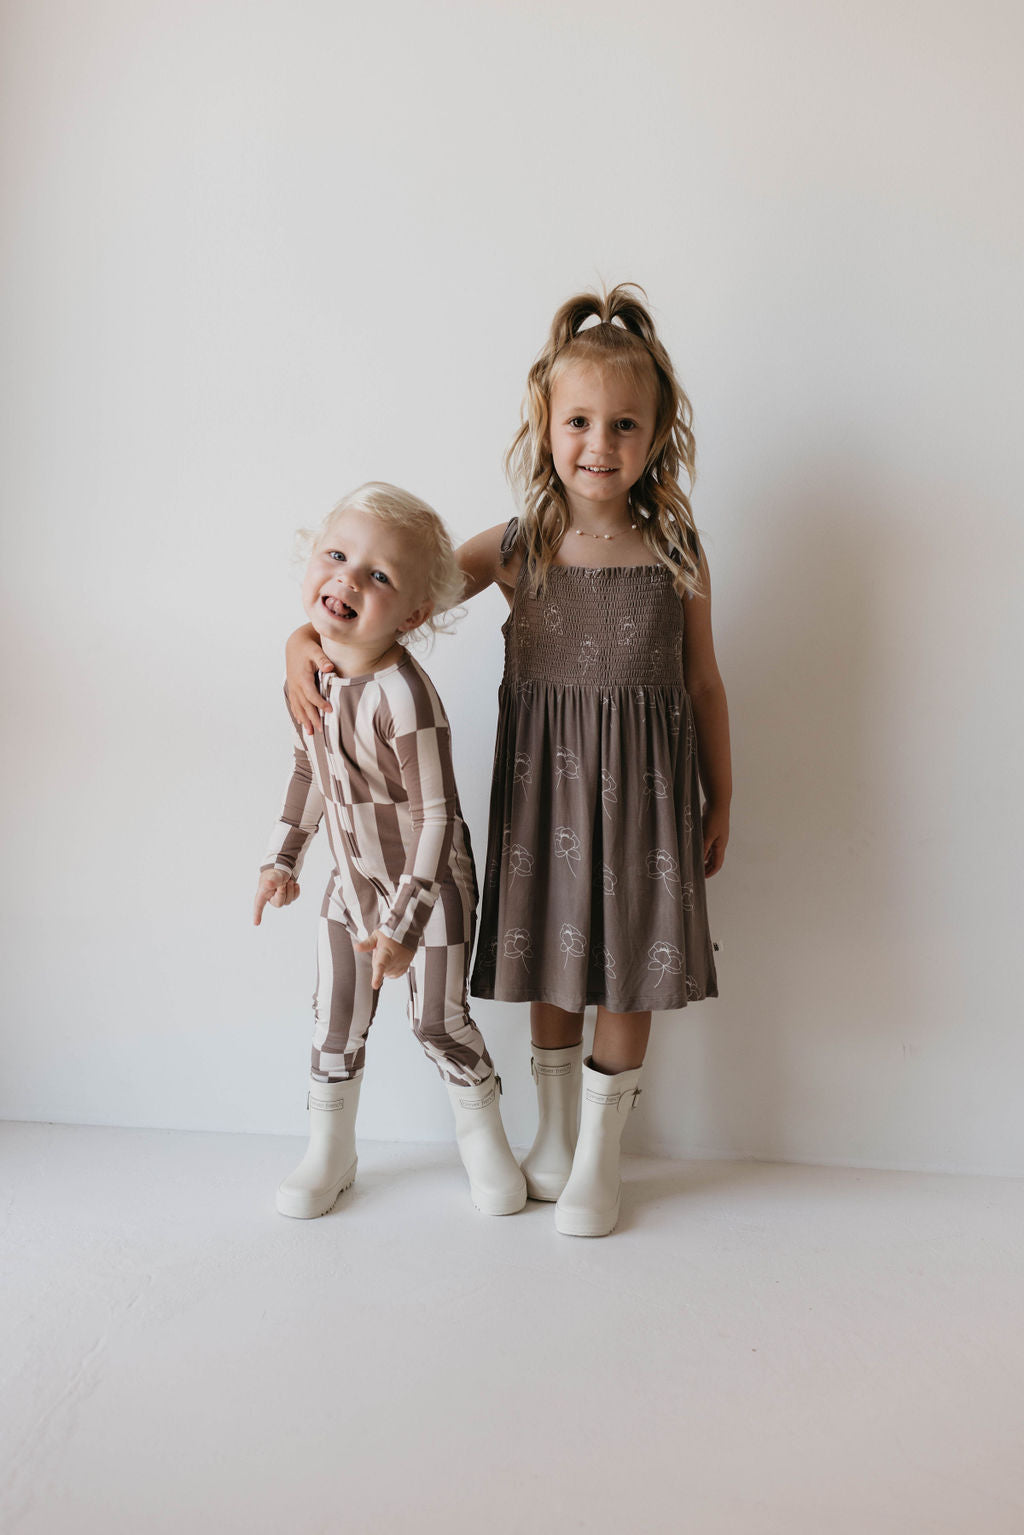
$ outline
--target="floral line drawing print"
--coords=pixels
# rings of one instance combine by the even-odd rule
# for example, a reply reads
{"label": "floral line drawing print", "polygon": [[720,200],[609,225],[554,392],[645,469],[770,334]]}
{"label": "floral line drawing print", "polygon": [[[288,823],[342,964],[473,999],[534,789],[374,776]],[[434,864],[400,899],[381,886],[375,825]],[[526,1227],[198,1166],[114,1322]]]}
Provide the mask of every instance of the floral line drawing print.
{"label": "floral line drawing print", "polygon": [[612,980],[617,979],[615,958],[604,945],[597,945],[592,949],[591,956],[594,967],[603,971],[606,978]]}
{"label": "floral line drawing print", "polygon": [[670,735],[674,737],[678,737],[681,727],[681,706],[675,702],[669,705],[667,713]]}
{"label": "floral line drawing print", "polygon": [[528,754],[522,753],[517,753],[514,759],[513,774],[513,792],[516,786],[522,786],[524,797],[528,786],[532,785],[532,762]]}
{"label": "floral line drawing print", "polygon": [[521,959],[525,969],[529,969],[528,960],[532,958],[532,946],[530,936],[526,929],[519,928],[513,928],[506,931],[503,942],[503,952],[505,957],[511,959]]}
{"label": "floral line drawing print", "polygon": [[686,993],[688,1000],[702,1000],[703,994],[696,978],[691,974],[686,974]]}
{"label": "floral line drawing print", "polygon": [[640,815],[638,819],[642,822],[643,814],[650,806],[652,798],[660,800],[668,797],[669,791],[669,784],[664,775],[658,770],[651,770],[643,774],[644,788]]}
{"label": "floral line drawing print", "polygon": [[610,895],[614,893],[618,883],[618,877],[608,864],[602,864],[600,870],[594,877],[593,884],[600,887],[604,893]]}
{"label": "floral line drawing print", "polygon": [[655,848],[648,853],[646,863],[648,878],[662,881],[670,896],[675,899],[671,886],[680,884],[678,862],[667,849]]}
{"label": "floral line drawing print", "polygon": [[561,926],[560,933],[560,949],[565,956],[563,968],[567,967],[568,957],[579,958],[586,953],[586,941],[583,934],[571,924],[566,923]]}
{"label": "floral line drawing print", "polygon": [[603,768],[600,773],[601,781],[601,795],[604,813],[611,817],[612,813],[608,806],[618,803],[616,790],[617,783],[611,772]]}
{"label": "floral line drawing print", "polygon": [[580,764],[578,756],[568,748],[559,747],[556,752],[556,784],[560,786],[564,778],[577,782],[580,778]]}
{"label": "floral line drawing print", "polygon": [[688,759],[692,757],[694,753],[696,745],[696,736],[694,723],[691,714],[687,714],[686,755]]}
{"label": "floral line drawing print", "polygon": [[577,865],[581,862],[582,850],[580,840],[576,833],[569,828],[563,826],[555,829],[553,840],[554,853],[557,858],[564,858],[572,874],[576,877]]}
{"label": "floral line drawing print", "polygon": [[628,646],[632,644],[637,632],[637,624],[633,619],[627,616],[620,620],[618,627],[618,642],[620,646]]}
{"label": "floral line drawing print", "polygon": [[688,805],[684,807],[683,817],[684,833],[684,846],[689,847],[692,841],[693,825],[693,814],[692,807]]}
{"label": "floral line drawing print", "polygon": [[534,869],[534,858],[527,848],[518,843],[511,846],[509,853],[509,866],[511,870],[510,888],[513,886],[517,877],[530,877]]}
{"label": "floral line drawing print", "polygon": [[597,657],[597,649],[593,637],[585,636],[581,643],[578,661],[579,670],[586,672]]}
{"label": "floral line drawing print", "polygon": [[543,617],[546,630],[551,634],[560,635],[564,632],[561,612],[557,604],[549,604],[544,611]]}
{"label": "floral line drawing print", "polygon": [[679,950],[673,945],[664,941],[660,941],[651,946],[649,953],[649,971],[660,970],[659,980],[654,984],[659,987],[666,974],[679,975],[683,970],[683,958]]}
{"label": "floral line drawing print", "polygon": [[501,854],[502,862],[508,855],[511,843],[511,824],[509,823],[503,827]]}
{"label": "floral line drawing print", "polygon": [[682,900],[683,910],[688,913],[693,911],[695,899],[694,886],[692,882],[688,882],[682,886]]}

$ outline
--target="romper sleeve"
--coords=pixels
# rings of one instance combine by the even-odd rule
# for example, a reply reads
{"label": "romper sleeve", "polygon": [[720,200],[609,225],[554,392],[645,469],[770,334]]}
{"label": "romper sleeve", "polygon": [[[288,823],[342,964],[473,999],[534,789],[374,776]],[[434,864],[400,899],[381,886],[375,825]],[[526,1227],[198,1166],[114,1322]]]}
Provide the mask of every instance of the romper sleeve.
{"label": "romper sleeve", "polygon": [[324,807],[323,797],[313,775],[311,762],[302,731],[288,708],[288,713],[296,736],[291,774],[286,787],[282,809],[272,832],[260,870],[277,869],[297,878],[310,843],[320,824]]}
{"label": "romper sleeve", "polygon": [[418,667],[401,667],[389,695],[390,725],[385,725],[408,798],[412,835],[393,901],[379,927],[385,935],[408,948],[416,948],[448,872],[459,805],[451,752],[450,726],[442,704],[430,680]]}

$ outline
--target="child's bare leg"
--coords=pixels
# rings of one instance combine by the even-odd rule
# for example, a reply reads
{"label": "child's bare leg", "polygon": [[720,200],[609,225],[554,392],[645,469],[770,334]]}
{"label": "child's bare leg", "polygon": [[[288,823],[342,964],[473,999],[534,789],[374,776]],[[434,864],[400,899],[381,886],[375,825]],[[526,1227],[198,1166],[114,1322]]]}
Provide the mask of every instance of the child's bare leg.
{"label": "child's bare leg", "polygon": [[531,1041],[536,1048],[557,1050],[578,1045],[582,1041],[583,1025],[583,1014],[569,1012],[550,1004],[531,1002]]}
{"label": "child's bare leg", "polygon": [[593,1069],[605,1075],[614,1075],[643,1066],[651,1025],[651,1012],[615,1013],[599,1005],[591,1062]]}

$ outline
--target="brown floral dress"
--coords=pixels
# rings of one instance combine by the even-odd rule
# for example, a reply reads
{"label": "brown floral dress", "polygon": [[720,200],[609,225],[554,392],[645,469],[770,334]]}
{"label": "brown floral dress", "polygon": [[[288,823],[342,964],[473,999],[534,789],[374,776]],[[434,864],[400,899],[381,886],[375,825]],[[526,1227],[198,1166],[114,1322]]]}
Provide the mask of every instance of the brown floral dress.
{"label": "brown floral dress", "polygon": [[[667,567],[550,567],[545,593],[532,596],[524,558],[504,631],[506,650],[499,714],[478,944],[471,988],[475,996],[511,1001],[544,1001],[573,1012],[597,1002],[618,1013],[677,1008],[718,992],[714,956],[707,922],[695,729],[682,666],[684,608]],[[519,527],[513,519],[502,542],[503,563],[514,549]]]}

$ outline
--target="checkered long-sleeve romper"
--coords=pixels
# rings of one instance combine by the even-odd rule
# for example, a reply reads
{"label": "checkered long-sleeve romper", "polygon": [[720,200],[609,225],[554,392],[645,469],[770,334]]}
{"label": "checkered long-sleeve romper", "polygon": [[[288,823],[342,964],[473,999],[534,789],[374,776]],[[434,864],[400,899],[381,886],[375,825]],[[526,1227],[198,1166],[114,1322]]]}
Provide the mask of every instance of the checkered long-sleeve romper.
{"label": "checkered long-sleeve romper", "polygon": [[320,916],[312,1073],[320,1080],[342,1080],[362,1073],[366,1038],[379,995],[371,986],[372,954],[355,950],[353,940],[366,940],[376,929],[417,952],[408,973],[410,1021],[417,1038],[446,1081],[475,1084],[487,1079],[493,1064],[468,1008],[467,977],[474,930],[477,892],[469,834],[461,815],[451,757],[449,724],[435,688],[415,659],[407,654],[395,665],[364,677],[320,676],[320,690],[333,707],[325,716],[323,734],[306,735],[290,715],[295,735],[294,762],[282,809],[261,868],[276,868],[297,877],[312,836],[324,819],[333,861]]}

